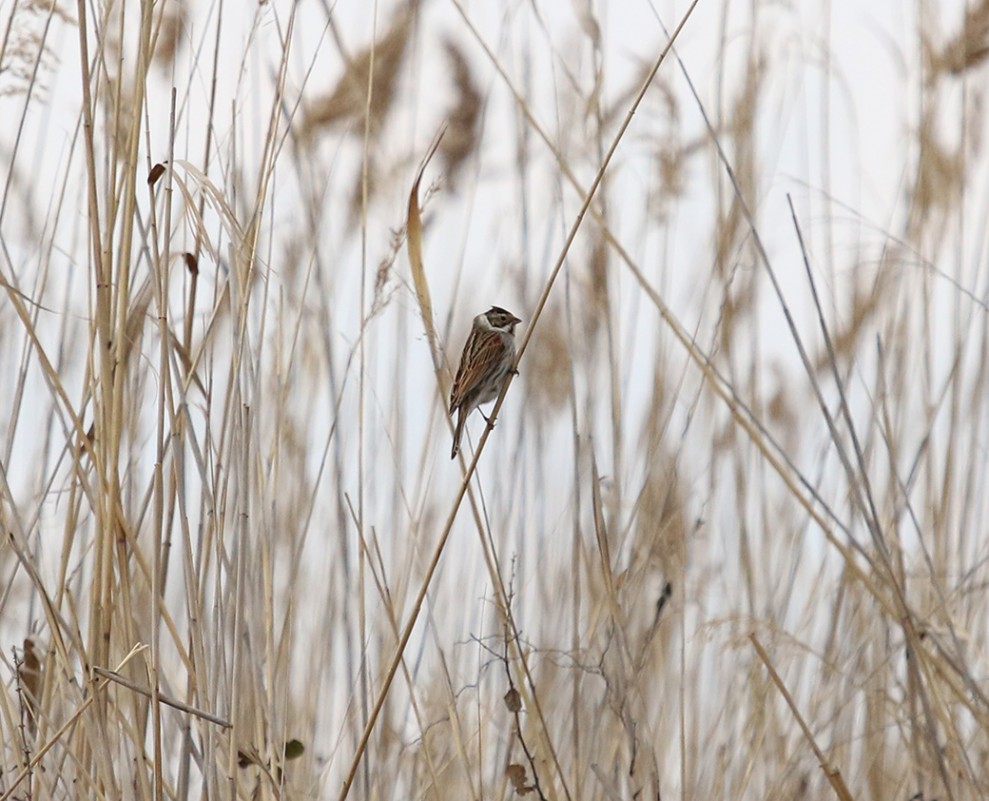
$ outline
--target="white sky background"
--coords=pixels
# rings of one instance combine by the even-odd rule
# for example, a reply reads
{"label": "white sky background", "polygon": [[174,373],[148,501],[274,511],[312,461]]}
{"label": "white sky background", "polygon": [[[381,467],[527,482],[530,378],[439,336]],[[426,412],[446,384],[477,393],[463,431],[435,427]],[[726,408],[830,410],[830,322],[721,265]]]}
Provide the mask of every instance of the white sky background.
{"label": "white sky background", "polygon": [[[792,195],[824,302],[835,324],[847,315],[848,287],[877,265],[884,248],[905,229],[921,102],[917,4],[891,0],[811,0],[761,5],[753,22],[749,3],[701,0],[677,48],[715,124],[743,85],[754,28],[767,71],[756,126],[758,197],[747,197],[788,302],[809,342],[820,343],[785,195]],[[519,115],[505,86],[449,1],[425,2],[376,162],[393,170],[368,207],[366,266],[368,285],[401,225],[414,172],[453,97],[441,43],[449,35],[468,53],[486,104],[482,145],[457,188],[433,195],[426,210],[425,257],[440,329],[448,333],[447,356],[455,362],[472,316],[496,302],[528,321],[539,291],[579,207],[579,198],[562,184],[552,156],[530,130],[529,217],[522,219],[515,161]],[[715,207],[711,173],[724,176],[676,61],[667,60],[615,157],[607,186],[613,230],[681,321],[711,351],[722,288],[711,285]],[[77,28],[55,17],[37,91],[25,116],[2,224],[2,274],[52,311],[39,327],[54,349],[64,324],[84,338],[89,305],[82,151],[77,140],[80,98]],[[394,294],[367,334],[366,458],[382,464],[366,487],[365,518],[379,530],[388,558],[410,558],[395,507],[395,485],[403,486],[415,511],[440,524],[460,468],[448,459],[449,445],[403,248],[389,285]],[[323,190],[319,245],[329,299],[284,273],[287,250],[306,228],[290,140],[285,144],[265,212],[261,257],[268,287],[251,336],[269,336],[282,303],[293,322],[302,306],[303,328],[326,300],[336,325],[328,333],[339,372],[359,339],[362,253],[348,209],[360,156],[359,140],[336,131],[318,135],[319,173],[308,177]],[[569,410],[535,437],[524,375],[513,387],[481,462],[491,509],[508,511],[497,523],[506,558],[517,551],[520,590],[538,597],[571,533],[572,477]],[[580,26],[580,2],[484,2],[465,2],[465,11],[587,186],[596,171],[595,144],[567,82],[572,74],[586,93],[592,78],[592,49]],[[226,3],[215,141],[222,158],[235,146],[240,166],[238,194],[251,198],[272,103],[272,81],[291,4]],[[986,311],[954,286],[986,298],[985,250],[986,164],[982,154],[970,165],[964,215],[954,215],[941,237],[922,244],[910,270],[927,271],[944,318],[930,322],[932,370],[944,375],[956,340],[984,329]],[[697,573],[712,576],[687,628],[735,608],[737,565],[723,563],[719,542],[736,537],[730,477],[690,454],[690,439],[709,440],[713,432],[699,421],[685,437],[687,406],[675,403],[669,432],[687,453],[679,466],[690,519],[699,519]],[[170,85],[178,86],[177,157],[201,164],[215,5],[193,2],[172,76],[153,68],[149,152],[142,142],[141,158],[153,164],[166,158]],[[699,380],[623,265],[611,260],[630,455],[651,393],[652,360],[667,359],[691,398]],[[665,42],[656,14],[672,31],[688,4],[630,2],[590,3],[602,33],[605,108],[625,96]],[[751,357],[790,391],[821,436],[796,457],[813,475],[836,466],[787,328],[767,281],[760,282],[759,324],[750,331]],[[321,2],[303,0],[296,11],[285,104],[306,103],[330,90],[343,67]],[[466,509],[435,596],[458,639],[478,633],[487,583]],[[26,391],[38,393],[37,420],[22,414],[6,468],[15,496],[28,508],[40,490],[32,469],[50,396],[35,374]],[[658,188],[652,153],[670,130],[702,146],[686,165],[684,193],[661,216],[641,199]],[[296,413],[307,417],[314,480],[332,422],[325,370],[317,350],[297,356],[312,369],[293,401]],[[394,5],[381,2],[374,22],[369,1],[342,0],[332,7],[336,27],[352,55],[386,27]],[[939,89],[941,134],[951,145],[961,136],[962,94],[984,95],[985,67]],[[26,98],[8,71],[0,85],[0,163],[6,180]],[[613,476],[609,415],[604,397],[598,408],[580,409],[582,434],[596,437],[601,474]],[[331,570],[337,555],[321,547],[335,518],[329,501],[317,502],[308,563],[314,574]],[[10,385],[24,345],[7,334],[18,327],[9,304],[0,304],[0,377]],[[937,42],[956,34],[964,4],[941,2],[923,24]],[[405,360],[404,418],[392,420],[395,358]],[[357,363],[347,376],[340,418],[357,420]],[[65,378],[78,398],[85,349],[66,354]],[[576,270],[584,268],[593,224],[588,219],[571,255]],[[647,466],[631,455],[618,478],[635,488]],[[49,284],[39,298],[32,287],[52,239]],[[357,461],[357,429],[338,430],[345,459]],[[739,271],[762,270],[747,247],[736,259]],[[209,177],[230,193],[234,183],[215,161]],[[42,510],[60,531],[56,493],[46,498]],[[678,120],[672,125],[660,87],[675,96]],[[343,707],[334,707],[321,723],[337,732]],[[811,555],[827,553],[824,541],[812,533],[807,540]],[[397,425],[405,434],[403,462],[392,449]],[[204,261],[201,287],[211,286],[218,267]],[[981,107],[976,103],[970,131],[982,131]],[[415,340],[397,353],[396,331]],[[532,609],[523,607],[522,626],[535,626]],[[255,409],[262,420],[269,400],[261,394]],[[482,430],[478,417],[471,426],[474,443]],[[65,209],[51,225],[64,192]],[[554,295],[564,297],[564,273]],[[984,435],[970,445],[984,450]]]}

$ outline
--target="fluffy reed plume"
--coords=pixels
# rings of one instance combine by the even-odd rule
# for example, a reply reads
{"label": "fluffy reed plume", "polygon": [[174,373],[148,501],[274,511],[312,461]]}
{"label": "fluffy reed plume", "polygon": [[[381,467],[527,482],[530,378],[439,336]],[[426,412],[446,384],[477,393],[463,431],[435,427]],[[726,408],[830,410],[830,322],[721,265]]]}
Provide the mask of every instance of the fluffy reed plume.
{"label": "fluffy reed plume", "polygon": [[936,226],[960,199],[960,190],[965,181],[964,163],[965,159],[961,144],[953,146],[944,143],[937,131],[938,112],[935,104],[926,110],[922,118],[918,138],[920,149],[917,177],[914,188],[915,213],[925,218],[929,215],[937,215],[930,221]]}
{"label": "fluffy reed plume", "polygon": [[929,68],[931,75],[947,72],[953,75],[957,75],[980,66],[989,56],[989,0],[982,0],[976,4],[966,4],[965,12],[960,31],[943,45],[939,50],[928,41],[924,42],[929,61]]}
{"label": "fluffy reed plume", "polygon": [[562,411],[570,394],[572,363],[574,352],[566,320],[558,303],[544,314],[544,322],[534,335],[530,358],[523,362],[522,368],[526,378],[525,382],[527,398],[533,409],[543,416],[550,417]]}
{"label": "fluffy reed plume", "polygon": [[188,35],[185,28],[188,15],[186,4],[187,0],[172,0],[163,4],[158,21],[158,30],[154,52],[154,61],[157,67],[163,71],[169,70],[174,66],[175,60],[184,37]]}
{"label": "fluffy reed plume", "polygon": [[447,129],[440,146],[439,154],[442,159],[447,183],[454,186],[465,161],[480,145],[480,132],[479,125],[481,109],[481,96],[472,76],[469,64],[462,48],[453,40],[448,38],[444,43],[444,50],[451,70],[456,98],[447,118]]}
{"label": "fluffy reed plume", "polygon": [[71,26],[73,19],[59,0],[24,0],[10,5],[10,13],[6,19],[5,31],[0,44],[0,96],[17,95],[28,92],[43,95],[46,87],[48,74],[58,64],[59,56],[50,43],[53,23]]}
{"label": "fluffy reed plume", "polygon": [[[740,186],[750,189],[755,189],[756,160],[754,127],[761,98],[763,65],[756,61],[748,65],[742,87],[732,102],[725,129],[725,137],[731,144],[734,157],[733,168]],[[716,264],[719,276],[726,280],[733,275],[739,243],[748,236],[739,203],[729,194],[717,225]],[[746,301],[741,297],[733,299],[725,312],[725,320],[728,331],[732,329],[738,304],[747,305]]]}
{"label": "fluffy reed plume", "polygon": [[[878,11],[854,31],[833,24],[856,0],[698,4],[669,57],[656,20],[676,4],[624,5],[619,19],[607,3],[451,3],[379,2],[376,41],[349,59],[342,44],[368,36],[366,3],[74,2],[72,26],[49,0],[17,0],[4,6],[0,62],[0,118],[0,482],[0,801],[100,799],[528,799],[535,801],[734,798],[976,801],[989,797],[989,701],[986,697],[989,548],[982,533],[989,498],[983,188],[989,181],[982,136],[989,2],[916,5],[917,28]],[[450,463],[447,398],[460,325],[494,302],[522,316],[519,371],[490,427],[472,417],[470,461]],[[868,73],[844,37],[876,30],[883,30]],[[330,78],[308,68],[332,60],[335,39],[343,66]]]}
{"label": "fluffy reed plume", "polygon": [[377,40],[346,60],[344,71],[334,88],[327,94],[308,103],[301,131],[303,139],[309,139],[322,130],[339,125],[345,126],[344,130],[359,138],[363,138],[366,114],[371,138],[376,138],[380,133],[385,119],[395,100],[395,92],[411,36],[414,17],[414,7],[404,7],[396,11],[384,34]]}

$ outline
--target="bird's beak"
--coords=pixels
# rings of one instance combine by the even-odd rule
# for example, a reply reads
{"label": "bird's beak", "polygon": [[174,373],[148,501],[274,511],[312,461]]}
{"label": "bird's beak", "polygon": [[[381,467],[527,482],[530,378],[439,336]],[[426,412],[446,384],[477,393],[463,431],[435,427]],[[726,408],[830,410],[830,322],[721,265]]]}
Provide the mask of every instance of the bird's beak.
{"label": "bird's beak", "polygon": [[516,317],[512,316],[512,320],[513,324],[516,324],[521,323],[521,319]]}

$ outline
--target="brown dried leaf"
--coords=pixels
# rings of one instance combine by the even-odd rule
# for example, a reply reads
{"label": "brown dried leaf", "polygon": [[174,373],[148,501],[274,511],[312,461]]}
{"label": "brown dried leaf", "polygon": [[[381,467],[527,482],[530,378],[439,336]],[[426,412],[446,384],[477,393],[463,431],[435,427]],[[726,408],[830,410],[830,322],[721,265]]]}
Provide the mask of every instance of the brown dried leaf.
{"label": "brown dried leaf", "polygon": [[438,369],[440,364],[437,347],[437,340],[430,294],[422,257],[422,223],[418,197],[419,188],[424,170],[435,152],[443,135],[443,130],[441,130],[420,166],[409,197],[407,227],[407,244],[411,270],[421,315],[423,320],[434,361],[434,366]]}
{"label": "brown dried leaf", "polygon": [[29,727],[33,735],[35,730],[38,713],[42,673],[40,662],[34,648],[34,643],[30,638],[23,640],[23,658],[18,671],[19,680],[24,691],[24,696],[30,712],[29,721]]}
{"label": "brown dried leaf", "polygon": [[519,712],[522,708],[521,697],[515,688],[510,688],[504,696],[505,703],[510,712],[515,713]]}
{"label": "brown dried leaf", "polygon": [[304,743],[297,739],[293,739],[286,742],[284,748],[284,761],[290,761],[296,759],[302,756],[305,751]]}
{"label": "brown dried leaf", "polygon": [[195,255],[189,252],[185,252],[183,255],[184,262],[191,275],[199,275],[198,259]]}
{"label": "brown dried leaf", "polygon": [[156,163],[152,168],[148,176],[147,182],[149,186],[153,186],[161,177],[166,172],[166,167],[161,163]]}
{"label": "brown dried leaf", "polygon": [[525,768],[522,765],[515,763],[507,765],[506,774],[518,795],[525,795],[534,790],[532,786],[527,785]]}

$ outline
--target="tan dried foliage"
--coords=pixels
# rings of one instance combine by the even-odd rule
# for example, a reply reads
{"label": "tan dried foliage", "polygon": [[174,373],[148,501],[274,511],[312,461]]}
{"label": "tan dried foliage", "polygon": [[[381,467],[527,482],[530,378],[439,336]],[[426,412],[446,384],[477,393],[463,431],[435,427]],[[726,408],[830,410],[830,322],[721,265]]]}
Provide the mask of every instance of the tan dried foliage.
{"label": "tan dried foliage", "polygon": [[[739,270],[737,264],[733,264],[732,268],[725,278],[726,286],[721,308],[718,332],[720,351],[726,354],[733,352],[733,346],[738,328],[745,320],[757,297],[756,282],[757,270]],[[731,216],[736,217],[739,223],[742,218],[737,203],[733,203]]]}
{"label": "tan dried foliage", "polygon": [[74,24],[74,20],[60,3],[47,0],[27,0],[14,6],[8,21],[8,29],[4,36],[0,66],[0,96],[24,94],[30,87],[36,96],[45,88],[45,79],[49,70],[59,61],[59,56],[42,37],[47,26],[50,34],[49,17],[67,24]]}
{"label": "tan dried foliage", "polygon": [[525,767],[516,763],[512,763],[507,766],[506,773],[514,789],[518,795],[525,795],[533,791],[534,787],[527,784],[527,779]]}
{"label": "tan dried foliage", "polygon": [[103,117],[107,127],[107,135],[112,140],[112,144],[108,142],[109,151],[117,158],[122,157],[132,131],[134,98],[132,89],[128,82],[115,77],[108,77],[105,81],[100,82],[101,91],[101,106],[109,112]]}
{"label": "tan dried foliage", "polygon": [[466,159],[477,149],[479,142],[479,123],[481,107],[481,95],[472,78],[469,65],[463,51],[450,38],[443,44],[452,71],[456,95],[456,100],[448,115],[448,126],[440,148],[448,184],[453,185]]}
{"label": "tan dried foliage", "polygon": [[23,642],[23,655],[18,670],[18,676],[29,713],[27,717],[29,730],[32,736],[36,731],[41,686],[42,672],[40,661],[34,647],[34,642],[27,637]]}
{"label": "tan dried foliage", "polygon": [[366,178],[364,170],[357,170],[353,180],[353,184],[349,193],[348,208],[349,218],[352,224],[360,220],[365,203],[369,204],[378,191],[381,177],[381,171],[378,166],[378,162],[373,153],[369,152],[366,159]]}
{"label": "tan dried foliage", "polygon": [[637,522],[633,550],[633,559],[659,569],[667,579],[679,575],[685,562],[686,525],[683,514],[684,504],[680,491],[675,457],[670,455],[665,441],[668,431],[669,402],[667,396],[668,389],[662,365],[658,363],[654,371],[652,400],[649,414],[645,422],[642,440],[647,450],[650,468],[640,493],[637,505]]}
{"label": "tan dried foliage", "polygon": [[[830,332],[832,346],[836,356],[840,359],[854,359],[859,351],[859,343],[868,330],[866,326],[875,317],[884,296],[890,273],[889,269],[881,269],[877,277],[867,291],[856,290],[851,299],[851,312],[840,329]],[[814,360],[815,371],[831,373],[831,358],[824,344]]]}
{"label": "tan dried foliage", "polygon": [[430,350],[436,371],[440,372],[439,339],[435,326],[433,310],[422,250],[423,228],[419,191],[424,172],[439,146],[444,134],[442,128],[431,144],[419,167],[417,174],[409,195],[406,231],[408,256],[419,308],[430,346]]}
{"label": "tan dried foliage", "polygon": [[928,55],[929,69],[933,78],[943,73],[956,75],[979,66],[989,57],[989,0],[983,0],[978,4],[967,8],[961,30],[938,51],[925,40],[924,46]]}
{"label": "tan dried foliage", "polygon": [[185,4],[180,0],[172,0],[166,3],[163,10],[154,53],[153,59],[159,68],[166,72],[174,64],[175,58],[180,47],[188,13]]}
{"label": "tan dried foliage", "polygon": [[636,665],[640,667],[647,661],[653,641],[661,622],[661,614],[671,593],[668,585],[682,583],[685,572],[687,538],[683,496],[680,489],[676,460],[665,451],[654,451],[650,469],[639,496],[629,572],[625,590],[622,595],[639,649]]}
{"label": "tan dried foliage", "polygon": [[607,318],[609,301],[608,280],[608,243],[599,228],[596,233],[588,264],[589,285],[588,290],[588,310],[586,331],[589,339],[593,338]]}
{"label": "tan dried foliage", "polygon": [[[308,108],[301,132],[303,138],[310,138],[321,129],[341,123],[361,122],[348,129],[357,136],[363,137],[365,113],[369,114],[368,124],[371,137],[376,137],[393,102],[397,80],[405,56],[411,33],[413,14],[408,8],[397,12],[386,32],[382,37],[350,59],[342,76],[332,91],[327,95],[314,101]],[[370,104],[368,103],[369,75],[370,79]]]}
{"label": "tan dried foliage", "polygon": [[676,138],[670,136],[661,143],[657,158],[660,182],[659,201],[659,207],[658,211],[661,217],[665,218],[673,202],[682,196],[685,184],[684,175],[685,162],[684,157],[684,152]]}
{"label": "tan dried foliage", "polygon": [[[742,90],[734,102],[727,123],[727,134],[732,144],[731,159],[736,180],[752,205],[758,199],[753,196],[756,189],[755,170],[754,127],[765,65],[761,59],[753,59],[748,68]],[[720,277],[727,277],[731,268],[733,256],[742,239],[749,234],[740,207],[733,194],[729,192],[729,207],[719,218],[716,231],[716,268]]]}
{"label": "tan dried foliage", "polygon": [[531,409],[547,419],[564,408],[571,389],[570,368],[572,357],[571,343],[567,333],[566,320],[559,305],[555,305],[544,312],[539,326],[534,330],[532,346],[526,350],[526,358],[521,361],[526,377],[526,386]]}
{"label": "tan dried foliage", "polygon": [[939,116],[935,104],[925,110],[918,136],[920,151],[914,198],[914,210],[920,221],[927,220],[932,212],[946,213],[952,209],[960,197],[960,190],[964,181],[964,155],[962,145],[952,149],[942,143],[936,130],[936,121]]}
{"label": "tan dried foliage", "polygon": [[769,420],[776,430],[783,434],[785,447],[797,446],[798,425],[797,414],[789,395],[789,381],[780,371],[776,371],[776,387],[767,405],[767,411]]}

